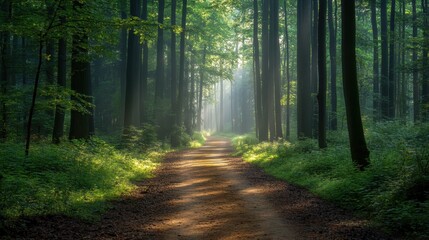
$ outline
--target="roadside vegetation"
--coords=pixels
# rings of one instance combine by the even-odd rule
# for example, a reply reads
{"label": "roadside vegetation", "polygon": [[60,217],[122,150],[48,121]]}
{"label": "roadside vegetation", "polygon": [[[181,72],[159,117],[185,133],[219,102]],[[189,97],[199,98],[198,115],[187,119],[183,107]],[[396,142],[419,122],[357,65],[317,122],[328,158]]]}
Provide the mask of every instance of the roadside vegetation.
{"label": "roadside vegetation", "polygon": [[319,150],[316,140],[310,139],[294,142],[282,141],[271,143],[259,143],[253,135],[236,136],[233,140],[237,155],[242,155],[244,160],[261,167],[269,174],[294,184],[302,186],[319,196],[355,213],[360,216],[370,219],[371,223],[391,233],[404,235],[413,239],[417,238],[424,239],[429,239],[429,125],[405,126],[399,123],[394,122],[375,125],[366,130],[371,156],[371,165],[364,171],[358,171],[350,159],[347,132],[330,132],[328,136],[328,148],[324,150]]}
{"label": "roadside vegetation", "polygon": [[[109,206],[108,201],[125,195],[137,188],[134,182],[152,177],[155,169],[159,166],[163,157],[171,150],[170,145],[157,141],[153,128],[146,127],[144,131],[136,130],[126,137],[127,141],[114,141],[118,138],[91,138],[91,140],[82,140],[64,141],[56,146],[47,140],[39,140],[33,144],[31,154],[26,158],[23,150],[23,144],[14,142],[0,143],[0,230],[10,224],[21,218],[52,215],[63,215],[88,220],[96,220]],[[202,133],[194,133],[192,137],[186,137],[186,147],[200,147],[206,141]]]}

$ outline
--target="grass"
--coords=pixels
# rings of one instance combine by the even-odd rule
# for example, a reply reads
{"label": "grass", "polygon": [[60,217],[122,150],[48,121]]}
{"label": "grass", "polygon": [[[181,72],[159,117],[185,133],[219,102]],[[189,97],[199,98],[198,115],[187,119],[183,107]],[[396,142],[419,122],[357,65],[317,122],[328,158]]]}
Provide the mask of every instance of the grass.
{"label": "grass", "polygon": [[412,239],[429,239],[429,147],[429,126],[403,126],[396,123],[375,125],[366,131],[371,153],[371,165],[363,172],[357,171],[351,161],[347,140],[347,135],[339,132],[331,134],[329,139],[329,148],[325,150],[318,150],[316,140],[306,140],[293,143],[285,141],[270,143],[260,143],[252,136],[240,136],[232,140],[238,154],[242,155],[244,160],[260,166],[269,174],[294,184],[302,186],[321,197],[364,217],[371,219],[372,223],[392,233],[403,234]]}
{"label": "grass", "polygon": [[25,158],[23,152],[23,145],[14,143],[5,143],[0,145],[0,218],[11,220],[26,217],[57,214],[81,218],[90,220],[95,218],[106,209],[107,201],[118,197],[131,191],[136,187],[132,181],[151,177],[153,171],[160,163],[165,151],[148,150],[143,153],[132,152],[126,149],[120,150],[100,139],[94,139],[89,142],[78,141],[68,142],[57,145],[47,143],[37,143],[32,146],[30,156]]}

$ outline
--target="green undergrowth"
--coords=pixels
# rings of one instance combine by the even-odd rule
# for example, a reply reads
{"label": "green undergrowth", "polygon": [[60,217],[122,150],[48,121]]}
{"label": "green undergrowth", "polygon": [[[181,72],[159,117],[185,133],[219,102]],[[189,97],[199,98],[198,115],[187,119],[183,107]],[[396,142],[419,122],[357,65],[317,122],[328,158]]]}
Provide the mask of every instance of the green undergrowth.
{"label": "green undergrowth", "polygon": [[237,137],[232,140],[237,153],[242,155],[244,160],[260,166],[269,174],[294,184],[302,186],[319,196],[370,220],[374,224],[392,233],[403,235],[411,239],[429,239],[429,126],[404,126],[397,123],[388,123],[374,126],[366,130],[367,139],[371,154],[371,165],[363,172],[356,170],[351,161],[347,139],[347,134],[343,132],[330,133],[328,140],[329,147],[325,150],[318,150],[316,140],[305,140],[292,143],[285,141],[281,141],[273,143],[257,143],[257,139],[251,135]]}
{"label": "green undergrowth", "polygon": [[135,188],[134,181],[151,177],[153,171],[159,164],[166,151],[155,148],[149,148],[143,151],[137,151],[114,146],[105,141],[95,138],[89,141],[79,141],[65,142],[59,145],[54,145],[47,142],[41,142],[33,144],[28,159],[23,155],[23,145],[14,143],[6,143],[0,144],[0,226],[1,219],[8,220],[18,219],[22,217],[29,217],[47,215],[64,215],[89,220],[97,218],[106,208],[107,201],[128,193]]}

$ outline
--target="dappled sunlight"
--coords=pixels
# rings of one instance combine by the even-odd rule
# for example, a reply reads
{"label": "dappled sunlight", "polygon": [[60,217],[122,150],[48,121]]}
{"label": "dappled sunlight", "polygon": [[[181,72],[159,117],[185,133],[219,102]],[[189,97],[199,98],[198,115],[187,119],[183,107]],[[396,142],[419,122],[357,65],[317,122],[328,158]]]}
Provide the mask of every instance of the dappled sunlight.
{"label": "dappled sunlight", "polygon": [[164,216],[154,223],[153,228],[171,234],[165,238],[172,239],[178,238],[193,239],[226,239],[249,238],[266,238],[270,236],[277,239],[291,239],[293,233],[288,231],[289,227],[281,219],[265,198],[266,191],[259,187],[254,187],[232,166],[227,161],[230,152],[224,148],[216,147],[220,144],[227,144],[227,142],[214,140],[201,148],[184,154],[180,163],[174,166],[178,173],[177,178],[172,186],[172,190],[178,192],[179,196],[169,202],[177,206],[178,211]]}

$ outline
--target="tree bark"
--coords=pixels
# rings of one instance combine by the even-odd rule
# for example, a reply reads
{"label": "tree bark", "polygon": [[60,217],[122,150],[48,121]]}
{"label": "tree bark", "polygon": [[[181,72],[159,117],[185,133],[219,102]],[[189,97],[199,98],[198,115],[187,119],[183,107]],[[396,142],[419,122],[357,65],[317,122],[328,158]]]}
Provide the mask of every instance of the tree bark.
{"label": "tree bark", "polygon": [[[139,41],[139,36],[134,33],[134,29],[130,29],[128,35],[128,50],[126,84],[125,105],[124,128],[124,135],[127,136],[130,127],[138,127],[140,124],[140,117],[139,108],[140,102],[139,97],[140,89],[139,85],[140,79],[141,49]],[[130,0],[130,13],[132,17],[140,17],[140,10],[141,9],[140,0]]]}
{"label": "tree bark", "polygon": [[297,98],[297,118],[298,138],[312,138],[312,103],[310,86],[311,88],[310,63],[310,44],[311,22],[311,5],[309,1],[299,0],[298,3],[298,14],[297,59]]}
{"label": "tree bark", "polygon": [[271,50],[270,55],[270,59],[272,62],[272,80],[274,84],[274,105],[275,127],[275,136],[271,137],[272,141],[274,137],[277,139],[283,138],[282,126],[282,122],[281,118],[282,114],[281,101],[281,81],[280,56],[279,33],[279,0],[271,0],[270,15],[271,25],[270,23],[271,38],[271,42],[270,46]]}
{"label": "tree bark", "polygon": [[326,94],[327,82],[326,77],[327,73],[326,66],[326,16],[327,0],[319,0],[319,8],[318,35],[318,54],[319,62],[318,66],[319,74],[319,78],[318,101],[319,105],[318,134],[318,140],[319,148],[323,149],[327,147],[326,138]]}
{"label": "tree bark", "polygon": [[395,112],[396,90],[396,68],[395,64],[396,62],[395,55],[396,57],[395,48],[395,21],[396,1],[392,0],[391,3],[390,27],[390,39],[389,43],[390,43],[389,49],[390,47],[389,64],[389,75],[388,90],[389,94],[388,103],[388,118],[390,119],[394,119],[395,117]]}
{"label": "tree bark", "polygon": [[[65,88],[66,87],[67,73],[67,40],[64,38],[60,38],[58,42],[58,63],[57,67],[58,69],[57,82],[58,86]],[[53,143],[57,144],[60,143],[60,139],[64,136],[64,131],[65,111],[63,106],[59,104],[56,106],[54,122],[53,134],[52,139]],[[62,24],[65,24],[66,18],[61,16],[60,20]]]}
{"label": "tree bark", "polygon": [[388,44],[387,21],[387,0],[381,0],[381,5],[380,9],[381,13],[381,78],[380,82],[381,82],[380,86],[381,98],[381,118],[384,120],[388,119],[389,115],[389,83],[388,79],[389,75],[388,62]]}
{"label": "tree bark", "polygon": [[[420,85],[419,80],[418,67],[415,65],[413,67],[413,99],[414,121],[415,123],[419,121],[420,121]],[[416,39],[418,36],[418,32],[417,11],[416,0],[412,0],[412,7],[413,29],[413,40],[412,61],[415,63],[417,62],[418,58],[417,48],[418,46]]]}
{"label": "tree bark", "polygon": [[[91,77],[90,63],[88,59],[88,55],[89,51],[87,47],[89,43],[88,35],[79,33],[74,33],[72,39],[72,51],[71,74],[71,90],[85,97],[85,101],[92,104],[92,96],[90,95]],[[90,139],[90,120],[91,122],[90,113],[92,112],[92,108],[86,108],[87,112],[72,110],[71,113],[69,139]],[[79,15],[79,10],[84,7],[84,3],[78,0],[73,0],[73,8]],[[73,101],[79,102],[80,101],[77,97],[72,97]]]}
{"label": "tree bark", "polygon": [[378,51],[379,53],[378,34],[377,19],[376,4],[377,0],[372,0],[370,1],[371,7],[371,19],[373,38],[373,117],[374,121],[375,121],[379,120],[380,100],[380,93],[379,60],[379,56]]}
{"label": "tree bark", "polygon": [[352,160],[358,169],[362,170],[369,165],[369,151],[368,151],[364,135],[360,109],[356,62],[356,50],[355,52],[356,40],[355,1],[342,0],[342,42],[342,62],[343,84],[345,103],[350,145]]}
{"label": "tree bark", "polygon": [[336,52],[337,44],[337,20],[336,15],[334,12],[332,4],[332,0],[328,0],[328,14],[329,36],[330,66],[330,102],[331,106],[330,117],[330,129],[335,131],[337,128],[337,69],[337,50]]}
{"label": "tree bark", "polygon": [[269,0],[262,0],[262,37],[261,41],[262,49],[262,61],[261,65],[262,83],[262,114],[259,141],[268,141],[268,132],[269,118],[268,120],[269,112],[269,97],[273,97],[269,93],[269,31],[268,27],[269,23]]}
{"label": "tree bark", "polygon": [[187,6],[187,0],[183,0],[182,5],[182,14],[181,25],[182,31],[180,35],[180,54],[179,59],[180,57],[179,76],[178,109],[177,114],[178,112],[177,119],[177,126],[181,126],[183,121],[182,117],[183,105],[185,101],[184,96],[185,98],[185,93],[187,90],[187,86],[185,90],[185,50],[186,32],[186,28]]}
{"label": "tree bark", "polygon": [[[260,64],[259,41],[259,35],[258,33],[259,29],[258,25],[259,15],[259,9],[258,0],[253,0],[253,11],[254,9],[253,16],[253,48],[254,74],[255,96],[255,107],[256,107],[255,111],[256,129],[257,135],[259,140],[261,127],[262,115],[261,85]],[[232,100],[232,94],[231,97]],[[232,89],[232,84],[231,87]]]}

